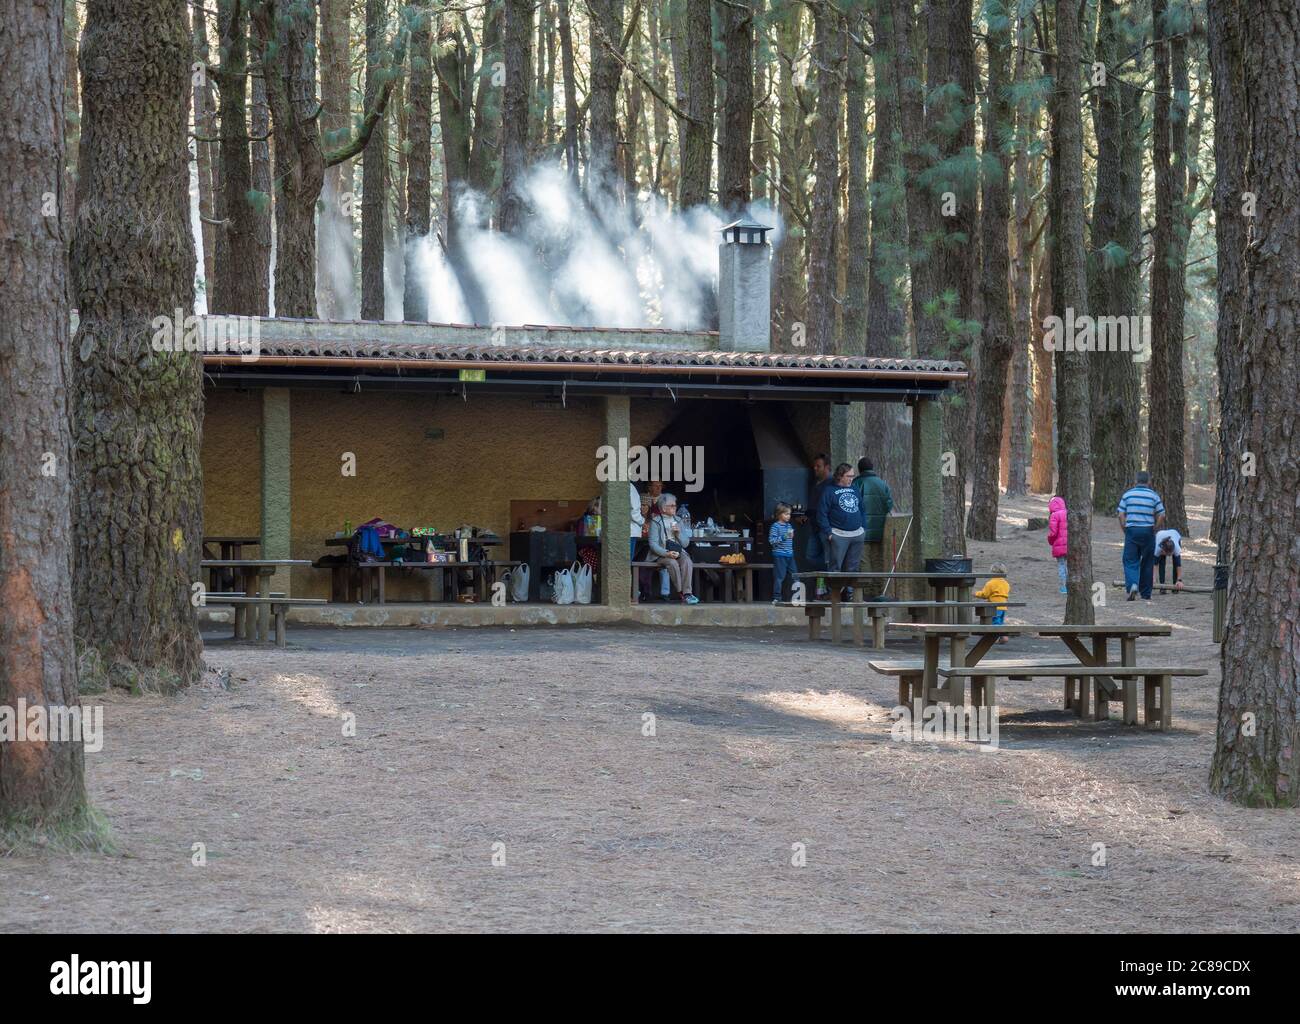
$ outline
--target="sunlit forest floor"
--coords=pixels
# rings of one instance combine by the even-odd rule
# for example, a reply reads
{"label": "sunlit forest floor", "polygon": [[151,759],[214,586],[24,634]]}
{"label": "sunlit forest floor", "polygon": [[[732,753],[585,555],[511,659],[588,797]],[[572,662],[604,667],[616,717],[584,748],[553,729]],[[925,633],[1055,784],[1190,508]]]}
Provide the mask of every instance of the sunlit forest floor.
{"label": "sunlit forest floor", "polygon": [[[1000,683],[1000,748],[890,740],[895,684],[868,671],[869,651],[808,644],[798,630],[577,628],[345,631],[291,627],[289,651],[211,643],[207,661],[230,679],[195,688],[179,699],[106,697],[106,746],[87,758],[90,794],[109,819],[124,856],[29,856],[0,861],[0,930],[412,931],[417,930],[1300,930],[1300,861],[1294,812],[1243,811],[1207,794],[1219,674],[1208,594],[1124,604],[1115,590],[1100,619],[1168,622],[1173,636],[1139,645],[1139,657],[1210,666],[1210,677],[1176,683],[1173,732],[1162,734],[1077,719],[1060,710],[1060,680]],[[997,544],[972,545],[979,566],[996,556],[1009,562],[1018,621],[1060,622],[1063,604],[1043,532],[1025,533],[1024,517],[1045,514],[1045,498],[1007,503]],[[1186,577],[1195,584],[1211,580],[1208,490],[1188,493],[1197,539],[1187,544]],[[1102,519],[1096,529],[1097,578],[1119,578],[1118,525]],[[1061,652],[1043,641],[1015,641],[997,654]]]}

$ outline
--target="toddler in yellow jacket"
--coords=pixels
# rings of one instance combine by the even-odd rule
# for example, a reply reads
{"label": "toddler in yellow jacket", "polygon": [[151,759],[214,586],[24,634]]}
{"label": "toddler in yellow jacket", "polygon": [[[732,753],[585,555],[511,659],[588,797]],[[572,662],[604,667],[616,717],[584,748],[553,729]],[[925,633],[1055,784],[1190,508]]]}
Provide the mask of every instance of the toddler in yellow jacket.
{"label": "toddler in yellow jacket", "polygon": [[[1006,577],[1007,570],[1005,564],[1000,562],[995,562],[990,566],[990,570],[993,575],[981,589],[975,592],[974,597],[989,601],[998,605],[992,620],[993,624],[1001,625],[1005,623],[1006,606],[1002,603],[1009,599],[1011,587]],[[999,639],[998,643],[1005,643],[1010,639],[1004,636]]]}

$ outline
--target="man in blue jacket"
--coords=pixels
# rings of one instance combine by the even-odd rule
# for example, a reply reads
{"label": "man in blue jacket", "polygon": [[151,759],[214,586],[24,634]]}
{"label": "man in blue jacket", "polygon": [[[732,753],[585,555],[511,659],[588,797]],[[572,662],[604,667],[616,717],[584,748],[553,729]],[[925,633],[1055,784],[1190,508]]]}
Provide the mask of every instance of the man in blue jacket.
{"label": "man in blue jacket", "polygon": [[[849,463],[841,463],[832,474],[833,484],[822,491],[815,515],[815,523],[827,550],[827,568],[829,572],[859,571],[863,548],[865,529],[862,506],[858,491],[852,486],[853,470]],[[852,599],[852,588],[845,588],[846,599]]]}

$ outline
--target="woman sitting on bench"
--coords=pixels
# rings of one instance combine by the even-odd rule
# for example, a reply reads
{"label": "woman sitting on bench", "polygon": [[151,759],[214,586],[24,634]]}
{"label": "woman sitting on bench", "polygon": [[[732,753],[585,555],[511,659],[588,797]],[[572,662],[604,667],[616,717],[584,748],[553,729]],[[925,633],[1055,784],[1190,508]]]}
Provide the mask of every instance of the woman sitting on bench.
{"label": "woman sitting on bench", "polygon": [[651,518],[648,541],[653,556],[668,572],[672,589],[678,593],[682,602],[689,604],[698,604],[699,600],[692,592],[693,565],[687,549],[691,539],[691,530],[676,516],[677,506],[675,495],[664,493],[659,496],[656,509]]}

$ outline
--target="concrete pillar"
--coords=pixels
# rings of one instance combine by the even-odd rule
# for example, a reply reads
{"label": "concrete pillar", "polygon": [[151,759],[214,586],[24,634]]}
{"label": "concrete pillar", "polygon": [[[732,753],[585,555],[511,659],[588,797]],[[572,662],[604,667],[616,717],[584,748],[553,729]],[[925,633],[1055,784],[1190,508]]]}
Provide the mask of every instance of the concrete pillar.
{"label": "concrete pillar", "polygon": [[[601,591],[603,603],[610,608],[631,610],[631,570],[629,552],[631,517],[630,485],[627,479],[611,479],[603,482],[602,499]],[[606,396],[604,400],[604,443],[618,452],[620,444],[630,445],[630,399],[626,396]]]}
{"label": "concrete pillar", "polygon": [[[270,559],[291,558],[291,490],[290,486],[291,440],[290,391],[285,388],[265,388],[262,393],[261,471],[261,542],[260,557]],[[290,593],[290,573],[286,567],[276,571],[271,590]]]}
{"label": "concrete pillar", "polygon": [[913,520],[911,540],[914,569],[924,571],[924,559],[942,557],[942,483],[941,438],[942,412],[940,403],[933,399],[915,399],[912,408],[912,498]]}

